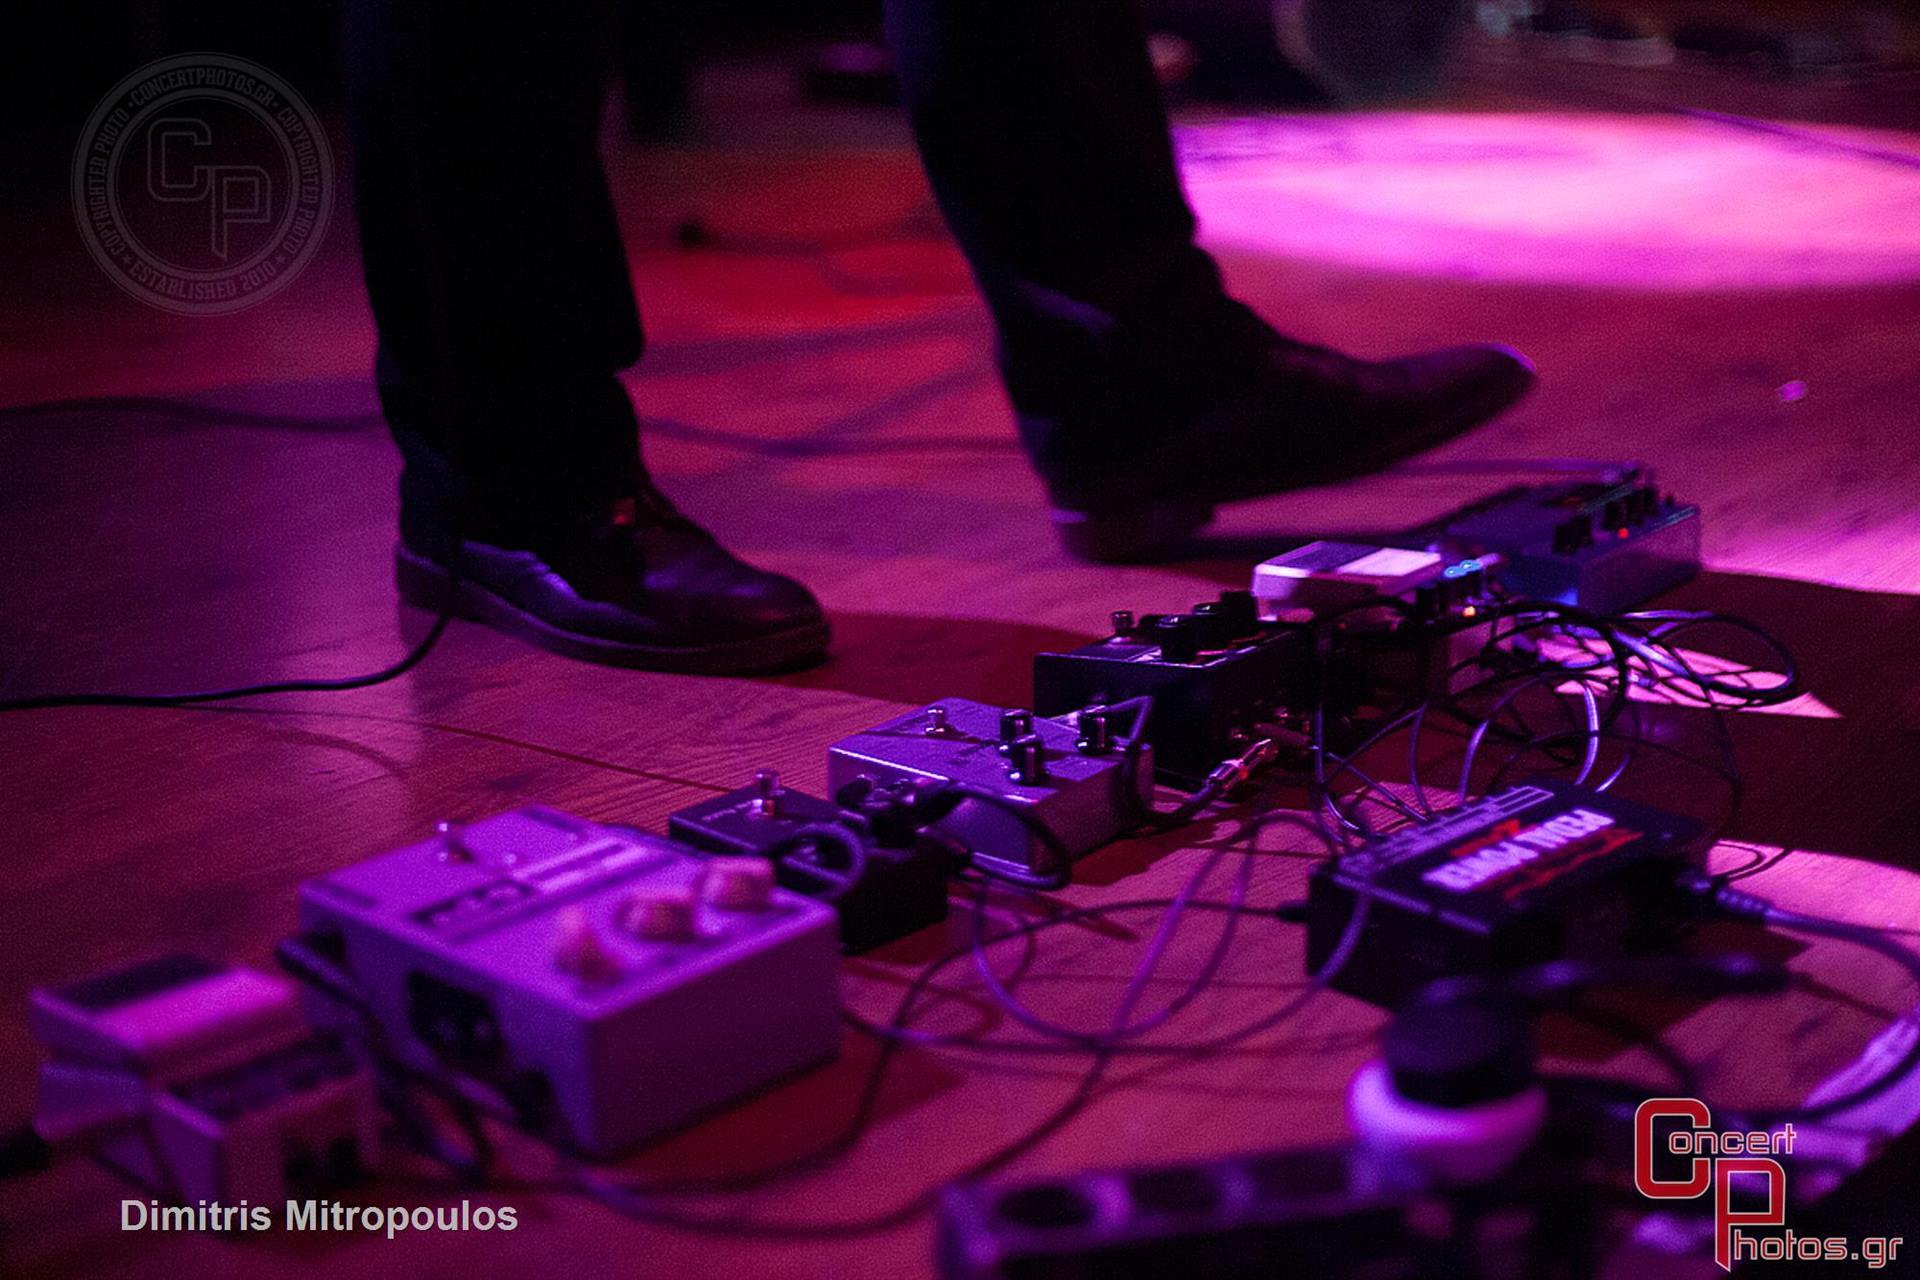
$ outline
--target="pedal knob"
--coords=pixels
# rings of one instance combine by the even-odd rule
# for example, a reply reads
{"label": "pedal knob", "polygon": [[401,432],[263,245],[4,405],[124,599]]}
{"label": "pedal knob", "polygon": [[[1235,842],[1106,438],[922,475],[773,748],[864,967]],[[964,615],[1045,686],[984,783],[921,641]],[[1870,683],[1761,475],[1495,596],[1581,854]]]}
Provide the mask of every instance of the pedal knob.
{"label": "pedal knob", "polygon": [[1015,784],[1023,786],[1040,786],[1047,780],[1044,740],[1038,735],[1030,733],[1017,739],[1010,744],[1009,761],[1009,777]]}
{"label": "pedal knob", "polygon": [[474,857],[461,840],[461,833],[453,824],[445,820],[440,820],[433,825],[438,845],[436,857],[443,863],[471,863]]}
{"label": "pedal knob", "polygon": [[1153,624],[1152,635],[1161,652],[1162,660],[1173,663],[1192,663],[1199,653],[1199,642],[1193,625],[1185,615],[1172,614],[1161,617]]}
{"label": "pedal knob", "polygon": [[1078,736],[1075,745],[1080,752],[1087,755],[1103,755],[1112,748],[1111,719],[1109,711],[1105,706],[1085,708],[1077,717]]}
{"label": "pedal knob", "polygon": [[642,940],[660,942],[690,942],[697,936],[695,895],[691,887],[635,890],[620,906],[618,918],[621,927]]}
{"label": "pedal knob", "polygon": [[556,935],[553,959],[555,967],[588,983],[597,984],[608,982],[619,976],[620,965],[592,924],[584,909],[576,906],[562,910],[555,917]]}
{"label": "pedal knob", "polygon": [[1010,710],[1002,713],[999,724],[999,744],[997,749],[1001,755],[1011,755],[1013,743],[1033,733],[1034,714],[1026,710]]}
{"label": "pedal knob", "polygon": [[1196,604],[1189,618],[1189,627],[1194,635],[1197,649],[1206,650],[1219,650],[1228,647],[1235,634],[1231,619],[1217,602],[1209,601]]}
{"label": "pedal knob", "polygon": [[763,769],[754,774],[754,794],[749,803],[748,811],[750,816],[768,818],[778,816],[782,791],[779,775],[776,771]]}
{"label": "pedal knob", "polygon": [[774,866],[767,859],[756,857],[715,857],[706,866],[706,898],[709,904],[717,909],[734,912],[758,912],[766,910],[770,904],[774,880]]}
{"label": "pedal knob", "polygon": [[1243,589],[1222,590],[1219,598],[1217,610],[1226,620],[1232,636],[1236,638],[1251,635],[1259,629],[1258,603],[1252,591]]}

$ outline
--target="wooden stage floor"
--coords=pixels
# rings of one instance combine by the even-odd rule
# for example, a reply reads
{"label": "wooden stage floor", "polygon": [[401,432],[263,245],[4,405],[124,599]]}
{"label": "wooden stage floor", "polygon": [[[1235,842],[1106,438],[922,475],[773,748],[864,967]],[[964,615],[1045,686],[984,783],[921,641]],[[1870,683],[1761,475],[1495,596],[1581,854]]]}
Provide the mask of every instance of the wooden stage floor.
{"label": "wooden stage floor", "polygon": [[[0,1116],[29,1108],[36,1057],[23,1018],[27,990],[168,948],[259,962],[293,923],[296,882],[428,831],[535,798],[594,818],[647,825],[766,766],[817,793],[828,742],[936,695],[1025,702],[1031,653],[1101,635],[1109,609],[1170,610],[1211,595],[1290,539],[1404,526],[1508,482],[1497,473],[1414,471],[1236,508],[1192,554],[1162,566],[1109,570],[1072,563],[1055,547],[990,367],[987,327],[895,121],[856,112],[763,110],[779,87],[752,71],[709,85],[712,137],[610,156],[653,348],[631,379],[653,467],[671,493],[745,555],[812,583],[834,616],[836,650],[822,669],[763,681],[684,678],[586,668],[463,623],[407,678],[359,693],[278,697],[219,710],[59,711],[0,717],[0,829],[11,852],[0,908]],[[1920,262],[1889,208],[1915,205],[1916,171],[1827,144],[1633,116],[1518,115],[1526,103],[1478,103],[1475,112],[1368,121],[1359,155],[1281,134],[1272,222],[1349,216],[1372,237],[1263,237],[1220,172],[1194,172],[1196,200],[1236,233],[1219,241],[1232,284],[1287,329],[1371,354],[1476,337],[1514,341],[1539,363],[1541,388],[1522,408],[1438,455],[1458,463],[1566,456],[1643,459],[1704,512],[1708,572],[1675,599],[1752,616],[1800,655],[1819,714],[1738,716],[1747,798],[1728,838],[1795,852],[1750,887],[1878,925],[1920,923],[1920,502]],[[396,605],[389,582],[396,466],[367,385],[372,336],[345,216],[306,276],[272,303],[232,319],[176,318],[138,307],[98,276],[53,195],[46,211],[9,214],[0,369],[0,416],[0,697],[65,689],[164,690],[373,669],[401,655],[427,623]],[[522,1206],[521,1231],[416,1241],[310,1236],[236,1242],[120,1232],[118,1183],[81,1161],[8,1189],[0,1213],[0,1270],[9,1275],[532,1275],[734,1275],[908,1278],[929,1270],[927,1222],[850,1244],[758,1245],[643,1228],[578,1200],[512,1187],[469,1194]],[[1338,1138],[1343,1082],[1371,1052],[1377,1012],[1329,995],[1255,1047],[1203,1062],[1120,1069],[1085,1114],[1017,1167],[1047,1170]],[[820,1219],[891,1206],[1032,1123],[1073,1089],[1075,1065],[906,1052],[865,1142],[829,1172],[727,1208]],[[1730,1098],[1796,1097],[1845,1063],[1915,996],[1882,962],[1811,946],[1794,960],[1847,997],[1692,1010],[1671,1030]],[[843,1059],[665,1142],[633,1163],[643,1173],[720,1172],[821,1142],[849,1107],[874,1049],[849,1031]],[[1185,1033],[1233,1025],[1300,986],[1300,930],[1267,922],[1251,932]],[[1093,857],[1066,899],[1086,904],[1170,893],[1217,826],[1197,837],[1129,843]],[[1134,964],[1142,919],[1122,917],[1051,947],[1039,979],[1070,998],[1110,999]],[[1550,199],[1527,165],[1631,188],[1637,156],[1683,142],[1695,160],[1663,174],[1660,206],[1614,222]],[[921,936],[847,966],[849,1000],[879,1015],[942,939]],[[1505,204],[1533,246],[1514,268],[1460,186],[1497,181],[1538,198]],[[457,1201],[464,1193],[420,1167],[363,1190],[378,1203]],[[1260,858],[1256,900],[1295,897],[1307,859]],[[685,216],[757,243],[753,252],[673,247]],[[1486,159],[1488,120],[1504,108],[1530,143]],[[1593,1070],[1646,1069],[1637,1054],[1586,1044]],[[509,1141],[508,1164],[529,1181],[548,1171],[538,1151]],[[864,227],[885,233],[832,255],[807,244]],[[1755,209],[1753,148],[1773,158],[1764,212]],[[1920,136],[1878,133],[1873,145],[1920,155]]]}

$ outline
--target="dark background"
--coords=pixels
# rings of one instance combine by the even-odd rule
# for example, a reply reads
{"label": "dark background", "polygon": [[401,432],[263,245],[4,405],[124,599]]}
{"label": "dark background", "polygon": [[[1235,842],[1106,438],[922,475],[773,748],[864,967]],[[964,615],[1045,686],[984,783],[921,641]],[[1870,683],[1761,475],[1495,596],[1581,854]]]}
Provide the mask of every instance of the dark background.
{"label": "dark background", "polygon": [[[249,57],[280,73],[323,111],[339,106],[341,0],[14,0],[0,21],[0,192],[18,195],[65,182],[65,160],[89,110],[119,78],[149,61],[175,53],[204,50]],[[1785,84],[1869,75],[1879,107],[1863,123],[1906,123],[1884,118],[1886,102],[1911,102],[1920,54],[1920,5],[1885,0],[1303,0],[1332,17],[1324,26],[1343,42],[1380,47],[1382,25],[1406,27],[1391,11],[1396,2],[1423,16],[1455,4],[1462,25],[1508,13],[1549,37],[1591,35],[1618,43],[1646,33],[1670,38],[1693,58],[1741,79]],[[638,59],[639,78],[669,82],[703,53],[784,50],[801,62],[825,40],[870,37],[878,30],[880,0],[626,0],[626,45]],[[1200,80],[1184,88],[1194,96],[1329,102],[1312,79],[1277,55],[1268,18],[1270,0],[1144,0],[1151,28],[1180,32],[1209,44]],[[529,21],[540,21],[540,5],[528,3]]]}
{"label": "dark background", "polygon": [[[0,132],[1,185],[12,191],[37,185],[47,159],[63,163],[90,109],[115,82],[144,63],[176,53],[207,50],[253,59],[281,74],[318,108],[339,107],[341,0],[14,0],[0,19],[0,107],[7,125]],[[870,32],[878,27],[879,0],[726,0],[725,4],[628,0],[632,23],[671,34],[674,43],[710,49],[738,49],[795,42],[796,38]],[[539,21],[540,4],[527,4],[530,21]]]}

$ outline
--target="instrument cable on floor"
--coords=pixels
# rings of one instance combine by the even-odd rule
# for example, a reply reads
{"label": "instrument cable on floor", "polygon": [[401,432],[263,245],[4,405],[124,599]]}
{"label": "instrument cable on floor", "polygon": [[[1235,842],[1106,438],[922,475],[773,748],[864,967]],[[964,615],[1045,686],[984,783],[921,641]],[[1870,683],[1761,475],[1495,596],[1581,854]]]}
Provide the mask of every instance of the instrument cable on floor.
{"label": "instrument cable on floor", "polygon": [[391,681],[414,669],[430,654],[457,613],[459,577],[450,572],[445,600],[426,634],[409,652],[390,665],[365,674],[328,678],[300,678],[209,690],[159,694],[87,692],[44,694],[0,701],[0,712],[25,711],[67,707],[124,707],[167,708],[199,705],[280,693],[353,691]]}

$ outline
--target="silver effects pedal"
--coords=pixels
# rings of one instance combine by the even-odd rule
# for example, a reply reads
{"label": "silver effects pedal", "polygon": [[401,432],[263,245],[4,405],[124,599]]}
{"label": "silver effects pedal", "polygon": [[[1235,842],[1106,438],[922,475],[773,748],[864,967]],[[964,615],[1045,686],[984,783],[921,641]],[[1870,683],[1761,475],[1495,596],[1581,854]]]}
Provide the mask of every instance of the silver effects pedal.
{"label": "silver effects pedal", "polygon": [[[528,805],[309,881],[300,890],[303,927],[309,937],[330,938],[392,1053],[421,1070],[454,1077],[480,1104],[573,1150],[598,1158],[615,1155],[767,1084],[835,1057],[840,1039],[837,924],[831,907],[775,886],[765,858],[702,858],[664,838],[605,826],[542,807]],[[316,994],[316,1016],[345,1029],[359,1016]]]}
{"label": "silver effects pedal", "polygon": [[[1057,837],[1071,858],[1078,858],[1133,828],[1152,797],[1153,753],[1144,742],[1131,748],[1123,735],[1131,717],[1093,707],[1056,718],[949,697],[844,739],[829,748],[828,783],[834,797],[863,782],[885,785],[919,781],[954,782],[997,796],[1003,805],[1020,807]],[[979,858],[1025,870],[1045,865],[1048,854],[1041,839],[1019,817],[998,805],[968,798],[935,826]]]}

